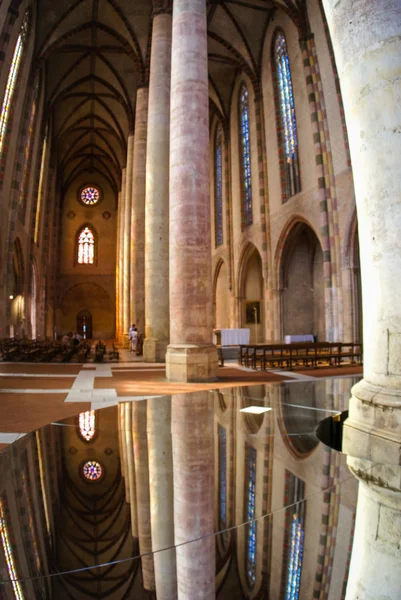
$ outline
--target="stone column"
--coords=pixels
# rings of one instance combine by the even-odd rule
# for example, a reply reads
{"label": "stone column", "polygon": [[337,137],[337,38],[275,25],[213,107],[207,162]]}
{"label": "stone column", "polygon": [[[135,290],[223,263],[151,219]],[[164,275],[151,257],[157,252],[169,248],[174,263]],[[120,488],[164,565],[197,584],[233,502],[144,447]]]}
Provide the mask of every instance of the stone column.
{"label": "stone column", "polygon": [[215,540],[213,523],[214,517],[214,448],[213,429],[214,425],[213,396],[206,392],[172,395],[172,439],[174,474],[174,524],[176,551],[178,597],[182,600],[215,600]]}
{"label": "stone column", "polygon": [[131,221],[132,199],[133,165],[134,139],[134,135],[130,134],[128,138],[126,178],[124,208],[123,241],[123,333],[128,333],[130,322],[130,251]]}
{"label": "stone column", "polygon": [[171,398],[166,396],[162,398],[148,399],[147,404],[147,433],[149,456],[150,506],[151,517],[152,547],[154,553],[154,563],[156,594],[158,600],[175,600],[177,596],[177,587],[176,564],[174,544],[173,484],[173,471],[171,425]]}
{"label": "stone column", "polygon": [[401,179],[399,173],[399,158],[401,154],[401,76],[401,4],[394,0],[378,0],[372,3],[368,0],[323,0],[333,43],[339,73],[349,137],[357,206],[362,280],[364,335],[364,379],[353,388],[349,416],[345,424],[343,445],[352,470],[360,479],[354,547],[347,591],[347,600],[399,597],[401,588],[400,550],[401,528],[401,470],[399,461],[401,441],[401,255],[400,248],[401,214]]}
{"label": "stone column", "polygon": [[137,522],[138,528],[139,546],[141,558],[143,583],[144,589],[151,591],[155,589],[154,571],[152,549],[151,530],[150,507],[149,476],[148,449],[146,427],[146,412],[147,410],[146,401],[134,401],[132,404],[132,427],[134,451],[136,492],[137,514],[138,518]]}
{"label": "stone column", "polygon": [[145,229],[145,198],[146,176],[146,151],[148,104],[148,88],[142,87],[137,90],[135,121],[135,134],[133,159],[132,213],[130,242],[131,294],[130,323],[136,323],[139,332],[144,333],[145,323],[144,316],[145,312],[144,283],[144,274],[145,270],[144,257]]}
{"label": "stone column", "polygon": [[127,502],[130,502],[131,525],[131,529],[133,537],[138,537],[138,526],[137,503],[136,497],[135,474],[134,449],[133,443],[132,420],[132,402],[127,402],[119,404],[125,412],[124,424],[125,430],[124,434],[126,443],[126,471],[125,475],[126,479],[126,486],[128,486]]}
{"label": "stone column", "polygon": [[166,373],[170,381],[214,380],[217,368],[217,351],[212,342],[213,313],[212,308],[211,244],[209,168],[208,69],[207,62],[207,29],[205,0],[175,0],[173,14],[170,132],[170,342],[166,357]]}
{"label": "stone column", "polygon": [[169,143],[170,97],[171,47],[171,14],[167,12],[153,14],[153,25],[150,70],[146,187],[146,222],[145,245],[145,324],[144,360],[148,362],[164,362],[166,349],[169,339],[169,186]]}
{"label": "stone column", "polygon": [[124,213],[125,199],[126,177],[126,169],[125,166],[122,170],[122,184],[120,196],[120,201],[118,210],[119,216],[119,236],[118,261],[118,284],[119,288],[118,301],[118,305],[117,309],[119,314],[119,341],[121,342],[123,338],[122,335],[124,330],[123,327],[123,279],[124,257]]}

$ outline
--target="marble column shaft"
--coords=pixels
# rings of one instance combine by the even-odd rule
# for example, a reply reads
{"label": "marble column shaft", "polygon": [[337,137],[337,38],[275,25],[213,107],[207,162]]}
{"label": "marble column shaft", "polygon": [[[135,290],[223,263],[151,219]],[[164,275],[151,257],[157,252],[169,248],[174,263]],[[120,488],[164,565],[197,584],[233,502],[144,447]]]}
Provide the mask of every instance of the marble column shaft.
{"label": "marble column shaft", "polygon": [[118,269],[118,284],[119,288],[118,301],[119,303],[117,308],[119,315],[119,340],[122,341],[123,327],[123,281],[124,259],[124,214],[125,198],[126,176],[126,168],[122,168],[122,183],[119,208],[119,221],[120,225],[119,230]]}
{"label": "marble column shaft", "polygon": [[183,381],[214,379],[217,366],[217,353],[212,341],[213,312],[212,307],[210,184],[209,186],[209,138],[207,36],[206,5],[205,0],[175,0],[173,14],[170,132],[170,344],[167,354],[167,375],[170,380]]}
{"label": "marble column shaft", "polygon": [[126,471],[125,475],[126,479],[126,484],[129,492],[126,500],[130,503],[131,525],[131,529],[133,537],[138,538],[138,524],[137,505],[135,479],[135,471],[134,452],[132,426],[132,402],[129,402],[119,404],[125,412],[124,424],[125,430],[124,432],[126,444]]}
{"label": "marble column shaft", "polygon": [[154,553],[154,564],[157,600],[175,600],[177,596],[177,587],[176,564],[174,544],[173,478],[172,442],[171,431],[171,399],[167,396],[163,398],[147,399],[147,433],[149,457],[150,503],[152,540],[152,548]]}
{"label": "marble column shaft", "polygon": [[153,24],[150,68],[146,188],[146,222],[145,245],[145,286],[146,318],[144,353],[145,362],[165,361],[165,354],[169,338],[169,151],[171,44],[171,15],[167,13],[154,15]]}
{"label": "marble column shaft", "polygon": [[127,334],[130,326],[130,297],[131,293],[130,284],[130,252],[131,246],[130,242],[131,232],[132,191],[133,187],[133,166],[134,144],[134,135],[130,134],[128,137],[125,194],[124,208],[123,245],[123,332]]}
{"label": "marble column shaft", "polygon": [[132,213],[130,242],[131,292],[130,323],[136,323],[139,332],[144,334],[145,322],[145,300],[144,296],[145,258],[144,252],[145,236],[145,201],[146,179],[146,157],[148,110],[148,87],[142,87],[137,90],[135,121],[135,135],[133,157]]}
{"label": "marble column shaft", "polygon": [[401,4],[392,0],[342,0],[323,0],[338,68],[348,132],[354,179],[359,231],[364,329],[364,379],[353,388],[348,418],[344,425],[343,448],[347,455],[350,468],[361,481],[359,493],[353,551],[346,598],[350,600],[398,597],[401,587],[400,550],[401,514],[401,470],[399,458],[401,442],[401,306],[399,300],[401,289],[401,255],[399,242],[401,227],[401,178],[399,174],[399,158],[401,154]]}
{"label": "marble column shaft", "polygon": [[142,572],[144,589],[149,590],[155,590],[154,570],[152,550],[150,504],[148,449],[146,427],[146,417],[147,405],[146,401],[136,401],[132,403],[132,427],[134,451],[136,494],[136,498],[138,522],[138,529],[139,547],[141,556]]}
{"label": "marble column shaft", "polygon": [[174,474],[174,524],[176,549],[178,597],[182,600],[211,600],[215,598],[215,548],[214,523],[214,439],[213,435],[214,419],[212,395],[204,391],[188,394],[172,395],[172,439]]}

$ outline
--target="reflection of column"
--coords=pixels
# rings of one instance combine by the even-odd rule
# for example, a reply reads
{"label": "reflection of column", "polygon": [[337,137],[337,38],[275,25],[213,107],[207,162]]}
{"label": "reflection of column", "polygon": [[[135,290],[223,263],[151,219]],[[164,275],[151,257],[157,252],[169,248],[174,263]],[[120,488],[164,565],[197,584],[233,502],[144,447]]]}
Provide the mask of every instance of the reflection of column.
{"label": "reflection of column", "polygon": [[130,502],[131,528],[133,537],[138,537],[137,506],[135,484],[135,472],[134,453],[132,427],[132,403],[129,402],[119,404],[125,412],[125,419],[124,419],[126,447],[126,486],[128,487],[129,493],[126,500]]}
{"label": "reflection of column", "polygon": [[130,323],[136,323],[140,332],[144,333],[144,312],[145,308],[144,291],[144,248],[145,226],[145,195],[146,173],[146,149],[147,127],[148,92],[146,86],[137,90],[135,121],[135,136],[133,158],[132,216],[130,243],[131,269],[131,296]]}
{"label": "reflection of column", "polygon": [[123,332],[128,333],[130,322],[129,323],[130,315],[130,246],[131,224],[132,194],[133,164],[134,135],[130,134],[128,137],[127,164],[126,173],[125,198],[124,204],[123,247]]}
{"label": "reflection of column", "polygon": [[[401,3],[381,0],[375,2],[344,0],[324,0],[325,8],[339,72],[349,137],[357,203],[362,279],[364,334],[364,379],[352,389],[349,418],[345,423],[343,446],[348,455],[349,465],[360,480],[355,535],[347,593],[347,600],[363,597],[367,600],[380,597],[399,598],[401,586],[400,553],[401,523],[401,491],[399,457],[401,441],[401,330],[400,288],[401,258],[399,239],[401,227],[401,179],[399,175],[399,157],[401,153],[401,114],[396,99],[401,97]],[[380,467],[372,467],[366,475],[366,469],[378,462]]]}
{"label": "reflection of column", "polygon": [[[150,509],[151,513],[152,547],[154,553],[154,564],[157,600],[173,599],[177,598],[177,588],[176,565],[174,543],[173,490],[173,473],[171,427],[171,401],[170,397],[150,399],[147,402],[147,433],[149,452]],[[161,552],[156,552],[164,548],[172,548]]]}
{"label": "reflection of column", "polygon": [[155,590],[154,572],[152,550],[150,507],[149,476],[148,453],[148,449],[146,427],[146,401],[136,401],[132,403],[132,426],[134,453],[136,490],[137,513],[138,517],[138,531],[140,554],[143,555],[141,559],[144,590]]}
{"label": "reflection of column", "polygon": [[167,13],[153,15],[153,25],[150,70],[147,160],[146,193],[145,289],[146,305],[146,323],[144,349],[144,359],[149,362],[164,361],[169,337],[169,145],[170,99],[171,47],[171,15]]}
{"label": "reflection of column", "polygon": [[174,0],[171,81],[170,148],[170,342],[166,357],[166,370],[168,379],[174,381],[209,380],[215,378],[217,367],[217,351],[212,342],[212,324],[213,320],[212,299],[209,166],[209,136],[206,2],[202,0]]}
{"label": "reflection of column", "polygon": [[[213,396],[207,392],[175,395],[172,398],[172,438],[174,473],[174,519],[175,545],[184,544],[176,548],[178,598],[182,600],[215,599],[215,541],[213,524],[214,518],[213,488],[214,468],[213,430],[214,423]],[[199,540],[192,543],[186,543],[192,540]]]}

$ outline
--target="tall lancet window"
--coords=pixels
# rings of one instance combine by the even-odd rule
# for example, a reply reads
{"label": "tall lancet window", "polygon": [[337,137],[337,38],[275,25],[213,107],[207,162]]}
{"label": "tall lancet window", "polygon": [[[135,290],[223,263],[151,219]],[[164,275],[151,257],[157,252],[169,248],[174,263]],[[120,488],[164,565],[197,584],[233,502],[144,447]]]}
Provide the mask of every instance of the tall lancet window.
{"label": "tall lancet window", "polygon": [[247,87],[244,83],[240,88],[239,105],[240,139],[240,163],[241,185],[241,204],[242,230],[253,223],[252,206],[251,171],[250,137],[249,124],[249,95]]}
{"label": "tall lancet window", "polygon": [[222,161],[223,156],[222,147],[222,129],[220,125],[216,129],[215,146],[215,234],[216,246],[223,244],[223,192]]}
{"label": "tall lancet window", "polygon": [[78,238],[78,264],[94,264],[95,252],[95,240],[93,231],[91,230],[89,226],[85,226],[80,232]]}
{"label": "tall lancet window", "polygon": [[256,449],[250,446],[246,445],[245,449],[246,461],[246,467],[245,471],[246,477],[246,502],[245,519],[249,522],[246,527],[246,572],[249,585],[253,586],[256,580],[256,531],[255,510],[256,467]]}
{"label": "tall lancet window", "polygon": [[81,437],[84,441],[89,442],[93,440],[95,436],[96,432],[96,419],[95,410],[87,411],[79,414],[79,432]]}
{"label": "tall lancet window", "polygon": [[299,600],[304,546],[304,536],[305,502],[303,501],[305,494],[305,483],[290,472],[285,470],[285,504],[290,507],[286,509],[285,522],[284,547],[283,583],[285,592],[281,595],[287,600]]}
{"label": "tall lancet window", "polygon": [[28,126],[28,130],[24,145],[24,149],[22,167],[22,177],[19,195],[19,209],[20,217],[23,222],[25,221],[25,217],[26,203],[28,191],[28,186],[30,174],[30,170],[32,157],[33,135],[35,127],[39,90],[39,78],[37,78],[35,83],[32,100]]}
{"label": "tall lancet window", "polygon": [[15,48],[8,77],[0,115],[0,157],[6,148],[5,143],[8,127],[12,110],[12,102],[16,87],[17,80],[27,36],[29,24],[29,12],[27,11],[24,16],[20,31]]}
{"label": "tall lancet window", "polygon": [[274,57],[276,76],[276,99],[279,105],[280,123],[278,130],[279,145],[281,156],[280,162],[282,170],[282,178],[284,198],[287,199],[299,192],[301,188],[300,184],[297,127],[294,100],[290,66],[286,42],[283,32],[279,31],[276,35],[274,45]]}
{"label": "tall lancet window", "polygon": [[17,571],[11,543],[7,524],[5,516],[4,503],[2,499],[0,499],[0,538],[4,556],[5,562],[7,566],[8,573],[16,600],[24,600],[24,596],[21,585],[18,580]]}

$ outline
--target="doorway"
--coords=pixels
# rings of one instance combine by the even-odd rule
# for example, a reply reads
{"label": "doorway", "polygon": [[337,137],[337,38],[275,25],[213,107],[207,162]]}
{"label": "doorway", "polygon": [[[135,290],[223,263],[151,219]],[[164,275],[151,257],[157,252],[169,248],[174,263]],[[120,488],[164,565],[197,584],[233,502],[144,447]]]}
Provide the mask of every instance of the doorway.
{"label": "doorway", "polygon": [[92,315],[88,310],[83,310],[78,313],[76,320],[76,328],[78,333],[85,339],[92,339]]}

